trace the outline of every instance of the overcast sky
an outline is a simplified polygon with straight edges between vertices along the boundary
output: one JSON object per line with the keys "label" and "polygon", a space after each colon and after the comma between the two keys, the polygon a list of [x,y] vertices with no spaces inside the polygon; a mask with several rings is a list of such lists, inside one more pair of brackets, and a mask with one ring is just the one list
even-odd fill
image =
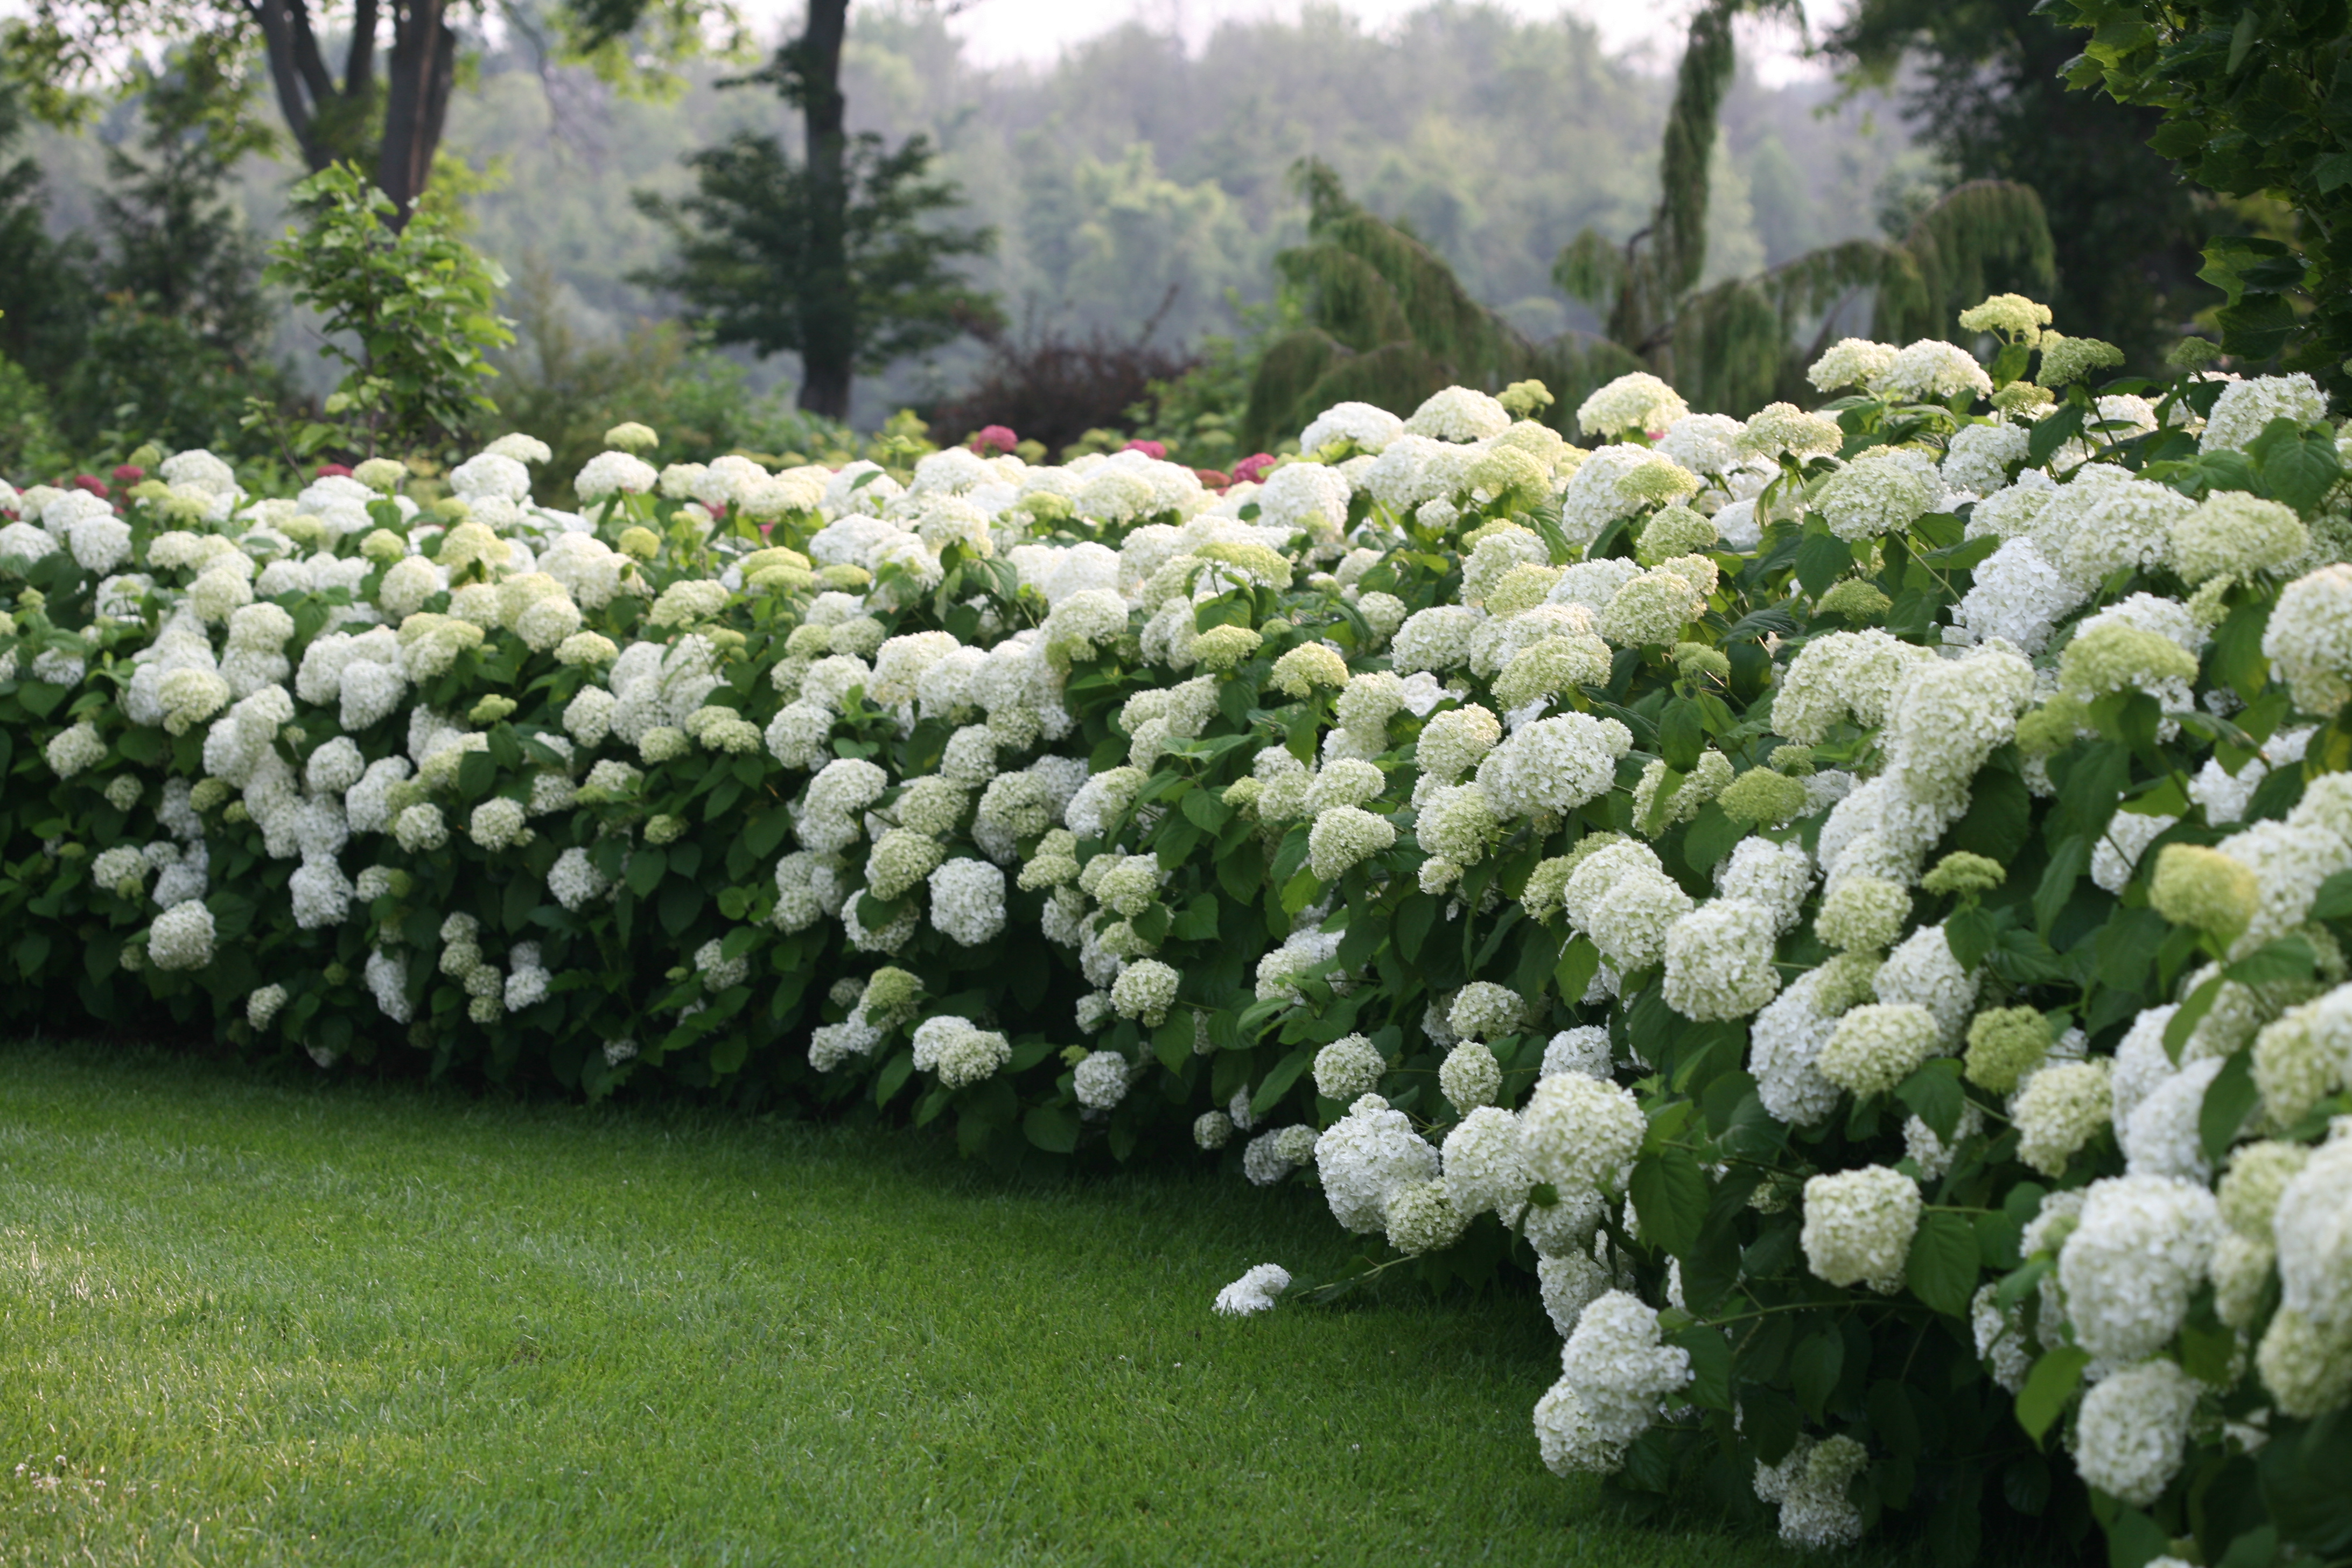
{"label": "overcast sky", "polygon": [[[979,64],[1050,63],[1063,47],[1132,19],[1179,32],[1196,46],[1220,21],[1297,14],[1302,0],[974,0],[949,24],[965,41],[971,58]],[[1676,58],[1691,0],[1496,0],[1505,7],[1534,18],[1572,14],[1591,21],[1611,52],[1651,45],[1664,66]],[[1793,59],[1795,31],[1783,23],[1749,29],[1749,57],[1767,78],[1780,79],[1803,68]],[[1338,0],[1342,6],[1375,28],[1421,6],[1428,0]],[[1844,9],[1843,0],[1808,0],[1806,7],[1816,26]]]}

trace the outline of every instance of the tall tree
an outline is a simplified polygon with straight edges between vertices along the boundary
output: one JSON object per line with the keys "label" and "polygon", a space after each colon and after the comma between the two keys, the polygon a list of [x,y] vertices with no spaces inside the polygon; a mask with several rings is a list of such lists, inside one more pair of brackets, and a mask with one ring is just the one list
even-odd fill
{"label": "tall tree", "polygon": [[984,255],[994,247],[992,229],[940,226],[928,220],[960,205],[961,192],[952,182],[929,178],[935,150],[919,133],[890,151],[877,133],[847,134],[838,72],[847,0],[812,0],[807,27],[762,70],[740,80],[772,86],[803,115],[806,155],[796,164],[775,137],[744,132],[687,159],[697,174],[697,193],[674,203],[641,193],[637,205],[669,227],[678,247],[677,261],[639,279],[677,293],[721,343],[747,343],[765,353],[796,351],[803,362],[799,406],[836,420],[847,417],[853,377],[998,320],[994,301],[966,285],[950,264],[954,258]]}
{"label": "tall tree", "polygon": [[94,300],[89,282],[90,246],[79,236],[59,241],[48,234],[41,170],[29,155],[13,155],[27,124],[21,91],[0,80],[0,356],[16,361],[41,380],[61,373],[72,361]]}
{"label": "tall tree", "polygon": [[167,317],[237,363],[249,360],[269,335],[268,311],[258,280],[265,258],[243,216],[224,195],[236,163],[246,153],[267,150],[268,135],[222,99],[244,86],[215,78],[217,59],[199,52],[147,79],[139,101],[145,126],[137,154],[127,144],[107,148],[106,163],[114,188],[100,194],[96,205],[107,248],[95,272],[102,293],[134,300],[141,309]]}
{"label": "tall tree", "polygon": [[2191,316],[2221,300],[2219,294],[2197,281],[2200,248],[2221,216],[2215,205],[2147,143],[2163,121],[2163,111],[2070,89],[2063,74],[2084,47],[2038,0],[1862,0],[1825,40],[1826,50],[1847,62],[1850,82],[1897,85],[1907,110],[1959,180],[2001,179],[2030,186],[2065,221],[2053,229],[2056,277],[2048,300],[2061,331],[2116,342],[2135,370],[2152,370]]}
{"label": "tall tree", "polygon": [[1553,274],[1561,290],[1605,310],[1610,339],[1675,384],[1696,408],[1724,411],[1751,408],[1770,398],[1801,395],[1803,367],[1857,310],[1866,309],[1872,331],[1898,340],[1951,331],[1954,314],[1982,298],[1994,279],[2045,291],[2052,279],[2052,238],[2042,204],[2031,188],[2007,180],[1964,183],[1924,208],[1890,241],[1849,240],[1804,253],[1763,272],[1696,290],[1706,262],[1710,163],[1717,138],[1720,105],[1736,67],[1733,22],[1743,11],[1785,11],[1784,0],[1708,0],[1693,17],[1660,149],[1661,195],[1648,225],[1617,246],[1589,227],[1562,250]]}
{"label": "tall tree", "polygon": [[[2228,302],[2214,311],[2224,352],[2245,365],[2271,362],[2315,374],[2341,405],[2352,397],[2352,10],[2344,0],[2274,0],[2242,6],[2211,0],[2053,0],[2046,15],[2083,48],[2063,68],[2074,98],[2157,123],[2148,143],[2193,180],[2237,206],[2207,247],[2199,277],[2225,292]],[[2277,233],[2226,232],[2275,226]]]}
{"label": "tall tree", "polygon": [[[25,15],[0,24],[0,68],[27,86],[34,110],[55,122],[69,122],[87,111],[92,95],[133,87],[143,51],[156,38],[175,39],[187,56],[224,77],[236,74],[257,48],[264,59],[282,119],[305,164],[314,173],[345,159],[365,166],[392,203],[392,222],[404,224],[427,184],[457,78],[461,42],[452,24],[453,0],[351,0],[341,73],[331,68],[322,35],[347,19],[324,0],[28,0]],[[562,0],[557,21],[573,51],[607,70],[626,69],[629,57],[616,47],[656,6],[655,0]],[[662,0],[660,42],[670,50],[691,47],[700,17],[718,8],[718,0]]]}

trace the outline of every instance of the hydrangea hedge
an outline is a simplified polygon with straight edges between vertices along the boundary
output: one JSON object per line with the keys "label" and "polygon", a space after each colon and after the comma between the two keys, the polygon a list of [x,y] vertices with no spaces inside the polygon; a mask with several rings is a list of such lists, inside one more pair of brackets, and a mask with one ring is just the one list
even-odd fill
{"label": "hydrangea hedge", "polygon": [[[2352,485],[2322,397],[2305,377],[2089,383],[2114,354],[2005,296],[1960,319],[1979,345],[1839,343],[1813,370],[1824,406],[1697,416],[1654,376],[1614,382],[1578,410],[1589,451],[1529,418],[1544,389],[1443,392],[1408,419],[1343,404],[1301,433],[1302,457],[1219,493],[1140,451],[1046,468],[950,449],[910,472],[649,465],[654,433],[626,426],[575,480],[583,516],[530,505],[530,438],[499,440],[421,507],[388,462],[261,499],[207,453],[174,454],[126,494],[0,489],[8,649],[0,657],[9,1023],[57,1026],[68,991],[93,1019],[502,1077],[541,1074],[593,1095],[639,1077],[953,1122],[964,1149],[1000,1159],[1194,1145],[1255,1183],[1312,1182],[1369,1252],[1327,1295],[1399,1267],[1433,1279],[1531,1268],[1565,1340],[1562,1377],[1533,1407],[1541,1458],[1649,1500],[1705,1489],[1819,1547],[1896,1521],[1962,1559],[2000,1509],[2106,1533],[2117,1568],[2165,1558],[2236,1568],[2352,1548],[2352,997],[2341,942],[2352,906]],[[1223,1309],[1265,1310],[1290,1282],[1268,1266],[1225,1291]]]}

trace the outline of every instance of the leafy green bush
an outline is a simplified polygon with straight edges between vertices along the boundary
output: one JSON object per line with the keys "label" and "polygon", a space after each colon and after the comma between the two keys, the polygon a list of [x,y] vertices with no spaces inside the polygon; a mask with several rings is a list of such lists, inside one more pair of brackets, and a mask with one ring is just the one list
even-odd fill
{"label": "leafy green bush", "polygon": [[2352,913],[2352,594],[2340,440],[2307,378],[2089,383],[2114,349],[2046,331],[2037,306],[2002,296],[1961,317],[1990,362],[1947,342],[1835,344],[1812,369],[1826,405],[1697,416],[1654,376],[1621,377],[1574,411],[1591,451],[1524,417],[1548,393],[1442,390],[1409,419],[1341,404],[1298,435],[1304,458],[1213,497],[1191,471],[1131,452],[1045,468],[950,448],[910,469],[646,463],[656,432],[625,424],[572,480],[580,516],[529,503],[540,441],[508,436],[448,476],[452,500],[420,509],[390,462],[258,500],[206,453],[176,454],[120,517],[95,497],[27,490],[0,543],[15,591],[0,711],[14,842],[0,896],[16,1017],[168,1018],[257,1045],[605,1092],[641,1079],[946,1124],[975,1157],[1112,1159],[1192,1142],[1253,1182],[1312,1181],[1369,1247],[1359,1271],[1290,1294],[1532,1269],[1565,1339],[1562,1378],[1533,1412],[1541,1457],[1650,1507],[1698,1489],[1820,1546],[1886,1524],[1964,1560],[1989,1518],[2104,1529],[2123,1568],[2187,1552],[2217,1568],[2337,1550],[2336,1421],[2352,1396],[2346,1018],[2343,923]]}
{"label": "leafy green bush", "polygon": [[334,163],[295,186],[291,197],[304,222],[276,247],[263,278],[324,317],[324,355],[348,369],[323,409],[331,424],[307,428],[297,439],[303,450],[315,450],[330,440],[371,458],[383,446],[401,452],[450,439],[495,409],[480,384],[495,373],[486,354],[512,342],[509,328],[493,310],[505,273],[458,237],[452,215],[426,202],[405,216],[352,164]]}

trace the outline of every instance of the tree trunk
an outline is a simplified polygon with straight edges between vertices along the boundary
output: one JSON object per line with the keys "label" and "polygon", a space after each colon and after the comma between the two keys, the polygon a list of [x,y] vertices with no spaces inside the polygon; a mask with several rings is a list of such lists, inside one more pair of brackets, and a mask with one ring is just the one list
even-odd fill
{"label": "tree trunk", "polygon": [[[365,130],[377,92],[375,31],[383,0],[356,0],[352,17],[353,31],[340,88],[320,56],[308,0],[247,0],[249,12],[259,28],[280,109],[308,167],[315,173],[341,157],[367,162]],[[390,0],[394,36],[389,55],[382,142],[373,150],[376,183],[396,205],[395,227],[405,223],[429,180],[435,153],[442,137],[453,83],[458,42],[447,23],[447,0]]]}
{"label": "tree trunk", "polygon": [[847,0],[810,0],[807,27],[795,47],[804,122],[809,187],[809,274],[801,291],[801,333],[803,378],[797,403],[803,410],[837,420],[846,420],[857,334],[854,288],[847,254],[845,103],[838,81]]}
{"label": "tree trunk", "polygon": [[376,182],[396,206],[395,226],[404,226],[427,183],[435,153],[442,135],[454,79],[457,40],[446,21],[446,0],[408,0],[394,7],[394,31],[388,68],[386,115]]}

